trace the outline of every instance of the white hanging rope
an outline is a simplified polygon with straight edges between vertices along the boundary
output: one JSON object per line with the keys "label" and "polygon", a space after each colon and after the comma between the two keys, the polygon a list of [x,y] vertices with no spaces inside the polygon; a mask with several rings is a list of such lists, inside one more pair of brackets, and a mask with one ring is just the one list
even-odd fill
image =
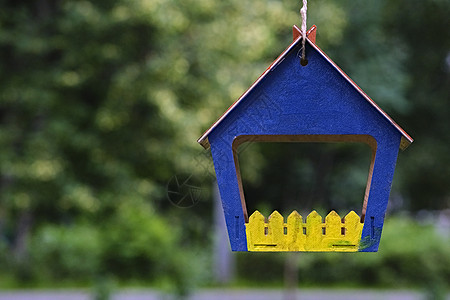
{"label": "white hanging rope", "polygon": [[301,58],[304,62],[305,58],[305,48],[306,38],[307,22],[306,24],[307,18],[307,0],[303,0],[303,6],[300,11],[301,16],[302,20],[301,28],[302,34],[302,56]]}

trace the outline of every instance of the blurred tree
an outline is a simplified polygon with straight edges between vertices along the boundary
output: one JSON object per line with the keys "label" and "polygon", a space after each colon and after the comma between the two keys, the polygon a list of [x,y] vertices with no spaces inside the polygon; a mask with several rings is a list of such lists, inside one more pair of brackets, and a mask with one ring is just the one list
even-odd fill
{"label": "blurred tree", "polygon": [[[41,249],[29,256],[29,246],[38,243],[30,234],[44,238],[50,236],[76,246],[73,252],[50,240],[48,251],[68,251],[70,256],[85,255],[78,241],[63,238],[64,234],[81,233],[101,224],[99,237],[102,249],[91,258],[99,259],[98,268],[140,277],[161,270],[178,278],[189,278],[175,266],[184,266],[185,250],[196,245],[209,245],[205,235],[210,227],[212,203],[204,201],[188,211],[173,207],[166,198],[166,184],[174,174],[186,172],[207,180],[214,173],[208,159],[195,140],[265,69],[291,40],[291,25],[300,22],[298,2],[233,0],[227,1],[199,0],[101,0],[97,1],[53,0],[17,1],[0,0],[0,241],[0,249],[9,253],[25,264],[38,255],[53,257]],[[450,191],[447,183],[449,162],[446,153],[448,143],[448,48],[448,1],[438,0],[409,4],[402,0],[353,2],[322,0],[310,2],[308,24],[318,24],[318,44],[390,114],[419,142],[404,154],[400,165],[401,193],[410,200],[413,209],[446,207]],[[291,164],[289,158],[275,149],[260,152],[249,149],[248,164],[256,168],[249,170],[249,188],[258,189],[272,182],[270,171],[277,164],[285,166],[305,166],[295,172],[308,172],[308,164]],[[157,253],[144,248],[152,240],[164,245],[162,253],[172,254],[173,260],[155,260]],[[162,235],[172,233],[172,228],[179,228],[183,231],[167,241]],[[138,245],[121,246],[120,239],[140,240]],[[305,150],[319,164],[322,158],[314,150]],[[94,238],[89,240],[87,247],[98,247]],[[90,274],[94,271],[81,268],[77,273]],[[343,155],[343,162],[352,161],[352,156]],[[280,161],[269,161],[266,157],[279,157]],[[95,229],[91,236],[98,237]],[[426,26],[419,20],[427,20]]]}
{"label": "blurred tree", "polygon": [[[43,0],[20,2],[0,1],[0,72],[2,80],[0,84],[0,170],[1,214],[0,236],[5,237],[11,256],[14,252],[25,273],[31,258],[39,260],[36,256],[51,257],[51,252],[39,251],[30,255],[30,234],[59,236],[61,231],[50,229],[51,225],[71,227],[81,223],[123,224],[123,210],[145,202],[143,209],[156,209],[165,215],[161,222],[166,234],[171,235],[171,226],[182,228],[187,233],[167,244],[179,248],[179,243],[207,245],[208,239],[204,238],[211,210],[211,203],[200,203],[187,221],[180,209],[172,209],[166,198],[166,183],[177,172],[189,172],[209,179],[210,166],[195,140],[203,128],[243,90],[263,67],[279,51],[275,48],[283,30],[289,35],[291,24],[297,17],[295,12],[287,12],[280,2],[256,3],[235,0],[226,2],[161,0],[157,1],[120,0],[106,1],[59,1]],[[107,269],[118,272],[127,268],[118,266],[129,263],[129,268],[140,268],[135,276],[145,276],[150,272],[142,262],[168,263],[163,260],[154,261],[151,253],[135,247],[135,259],[121,260],[129,248],[119,246],[119,241],[108,239],[108,234],[103,241],[108,245],[99,259],[108,259]],[[137,230],[135,235],[123,235],[139,239],[157,229],[150,225],[149,232]],[[129,226],[145,226],[144,222],[130,222]]]}
{"label": "blurred tree", "polygon": [[448,155],[448,150],[450,143],[450,123],[448,119],[450,112],[450,29],[450,1],[443,0],[425,1],[410,1],[396,0],[387,2],[385,17],[385,31],[392,35],[405,46],[406,60],[404,66],[409,78],[405,95],[411,104],[410,109],[399,115],[399,121],[406,124],[412,136],[416,138],[417,142],[410,151],[405,152],[400,167],[401,191],[407,200],[412,210],[429,209],[445,209],[450,207],[450,187],[448,183],[450,176],[450,159]]}
{"label": "blurred tree", "polygon": [[[194,164],[187,159],[192,156],[199,125],[194,121],[192,100],[199,96],[194,84],[199,75],[186,76],[196,55],[189,37],[194,26],[190,27],[186,8],[173,1],[41,1],[23,2],[2,1],[0,17],[1,92],[0,113],[1,176],[0,180],[2,223],[0,234],[9,237],[11,253],[16,253],[19,262],[27,261],[27,242],[30,232],[47,223],[70,225],[84,219],[94,222],[115,223],[124,207],[135,205],[135,199],[142,199],[150,209],[165,199],[165,184],[178,165],[185,169]],[[201,7],[193,4],[191,14],[201,13]],[[171,235],[170,226],[161,226],[167,230],[164,234]],[[181,36],[188,42],[179,48]]]}

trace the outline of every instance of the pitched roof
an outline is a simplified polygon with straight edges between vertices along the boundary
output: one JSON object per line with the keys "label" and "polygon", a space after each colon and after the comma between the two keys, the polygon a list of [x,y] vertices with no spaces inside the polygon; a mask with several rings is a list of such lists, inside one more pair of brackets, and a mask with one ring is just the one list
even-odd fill
{"label": "pitched roof", "polygon": [[[217,121],[213,123],[211,127],[203,133],[203,135],[196,141],[199,143],[207,150],[210,146],[208,136],[227,116],[255,87],[270,71],[281,63],[292,48],[294,48],[297,44],[301,42],[302,38],[300,29],[295,24],[293,27],[293,32],[294,40],[281,54],[265,71],[222,115]],[[398,124],[375,103],[357,84],[334,63],[315,43],[316,31],[316,26],[314,25],[307,33],[307,42],[346,79],[363,97],[367,101],[385,118],[402,134],[402,137],[400,145],[400,150],[404,150],[414,141]]]}

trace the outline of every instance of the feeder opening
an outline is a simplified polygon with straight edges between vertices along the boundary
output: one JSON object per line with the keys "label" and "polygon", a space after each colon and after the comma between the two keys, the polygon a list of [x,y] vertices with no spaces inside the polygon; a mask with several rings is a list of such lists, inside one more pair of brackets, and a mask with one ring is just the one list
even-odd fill
{"label": "feeder opening", "polygon": [[[362,228],[376,148],[376,141],[369,136],[252,136],[238,137],[233,144],[234,155],[244,215],[246,219],[248,246],[250,251],[330,251],[357,251]],[[256,235],[249,231],[262,233],[266,240],[271,238],[270,243],[252,239]],[[294,234],[299,239],[304,238],[304,242],[295,244],[287,242]],[[314,236],[320,241],[315,244],[305,241]],[[261,186],[261,182],[273,182],[269,185]],[[270,244],[270,250],[264,244]]]}

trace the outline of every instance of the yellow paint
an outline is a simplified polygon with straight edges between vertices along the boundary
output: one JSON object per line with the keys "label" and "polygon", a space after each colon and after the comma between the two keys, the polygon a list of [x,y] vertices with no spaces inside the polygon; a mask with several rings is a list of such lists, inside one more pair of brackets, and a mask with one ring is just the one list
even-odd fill
{"label": "yellow paint", "polygon": [[247,243],[249,251],[292,251],[337,252],[354,252],[358,251],[363,226],[358,215],[353,211],[347,214],[342,222],[340,217],[335,211],[331,211],[326,217],[323,223],[322,218],[316,211],[311,212],[308,216],[304,224],[301,216],[297,211],[291,212],[285,224],[283,216],[279,212],[275,211],[271,214],[266,222],[264,216],[258,211],[256,211],[250,216],[249,221],[246,225]]}

